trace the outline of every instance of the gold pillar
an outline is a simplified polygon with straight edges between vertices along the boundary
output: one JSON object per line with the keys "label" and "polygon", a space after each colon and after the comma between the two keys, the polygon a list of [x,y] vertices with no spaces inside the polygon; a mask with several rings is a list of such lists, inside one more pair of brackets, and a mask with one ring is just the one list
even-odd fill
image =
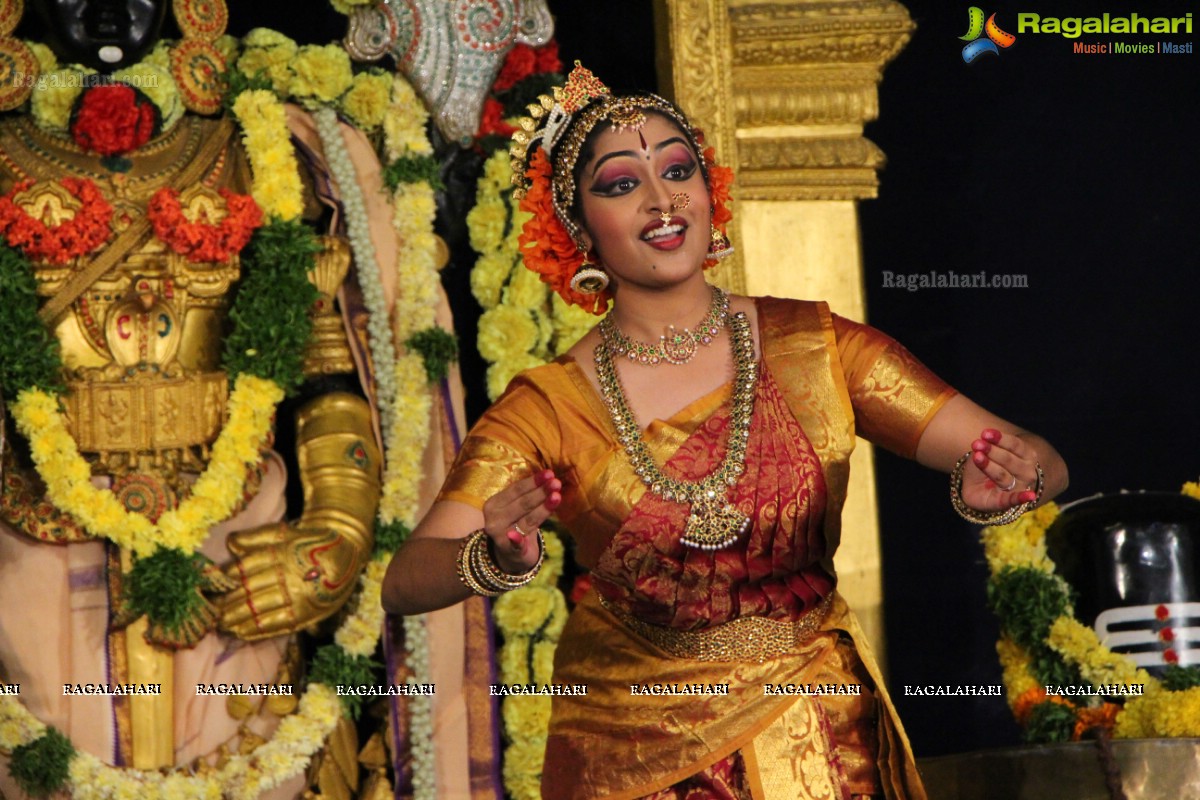
{"label": "gold pillar", "polygon": [[[736,172],[731,239],[738,250],[737,261],[722,263],[713,277],[728,289],[749,294],[827,300],[836,313],[861,321],[865,315],[856,201],[875,197],[884,156],[863,134],[863,124],[878,115],[877,88],[884,65],[906,45],[914,25],[903,5],[887,0],[655,0],[660,90],[677,102],[706,133],[720,163],[734,165]],[[872,450],[862,442],[852,457],[849,496],[843,516],[843,536],[836,560],[841,591],[857,613],[875,651],[883,662],[881,568]]]}

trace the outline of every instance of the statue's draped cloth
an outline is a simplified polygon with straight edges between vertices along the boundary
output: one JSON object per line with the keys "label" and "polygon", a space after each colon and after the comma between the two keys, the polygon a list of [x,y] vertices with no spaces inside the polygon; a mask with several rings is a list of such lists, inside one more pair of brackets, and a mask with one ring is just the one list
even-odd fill
{"label": "statue's draped cloth", "polygon": [[[543,796],[554,798],[680,796],[691,787],[715,797],[841,797],[878,792],[897,798],[924,798],[909,746],[858,624],[837,593],[833,564],[855,433],[910,457],[928,421],[954,392],[895,342],[877,330],[830,315],[825,304],[767,299],[757,301],[761,360],[745,470],[729,497],[751,521],[750,530],[731,546],[715,552],[690,549],[679,542],[689,508],[649,493],[626,459],[603,403],[578,365],[568,357],[520,375],[470,434],[440,498],[480,505],[486,497],[532,469],[552,468],[565,484],[559,517],[575,539],[576,558],[591,573],[595,590],[580,603],[567,623],[555,659],[555,682],[588,685],[587,695],[555,697],[543,777]],[[699,480],[719,465],[731,419],[729,385],[692,402],[667,420],[655,420],[642,432],[657,461],[676,477]],[[789,652],[758,661],[750,644],[732,661],[703,661],[675,656],[657,645],[755,616],[785,623],[815,619],[818,628]],[[763,686],[817,684],[861,685],[861,695],[807,696],[767,694]],[[729,685],[728,695],[637,695],[630,688],[646,684]]]}

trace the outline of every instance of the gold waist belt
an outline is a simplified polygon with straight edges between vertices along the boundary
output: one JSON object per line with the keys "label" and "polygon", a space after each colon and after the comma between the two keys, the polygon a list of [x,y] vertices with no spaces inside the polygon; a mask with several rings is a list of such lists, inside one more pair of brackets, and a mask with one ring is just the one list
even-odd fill
{"label": "gold waist belt", "polygon": [[72,381],[68,383],[68,394],[65,402],[70,428],[81,452],[105,453],[116,452],[141,453],[176,449],[212,444],[221,430],[228,394],[227,376],[224,372],[210,372],[148,381]]}
{"label": "gold waist belt", "polygon": [[828,615],[832,602],[831,594],[797,620],[781,620],[755,616],[738,618],[714,627],[695,631],[674,629],[644,622],[628,615],[601,598],[601,604],[615,615],[630,630],[675,657],[694,660],[720,662],[762,662],[791,652],[814,635]]}

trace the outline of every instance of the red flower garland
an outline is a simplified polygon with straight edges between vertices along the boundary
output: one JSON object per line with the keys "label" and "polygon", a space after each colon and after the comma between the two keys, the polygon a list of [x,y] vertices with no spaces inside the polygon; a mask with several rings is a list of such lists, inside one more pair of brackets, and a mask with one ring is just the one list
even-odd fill
{"label": "red flower garland", "polygon": [[72,219],[52,227],[31,216],[13,201],[14,197],[34,185],[32,181],[19,182],[7,194],[0,198],[0,232],[9,246],[20,248],[26,257],[32,260],[58,265],[93,251],[108,241],[112,233],[110,225],[113,209],[90,179],[61,178],[58,183],[82,203]]}
{"label": "red flower garland", "polygon": [[226,215],[217,225],[204,221],[190,222],[183,213],[178,191],[165,186],[153,196],[146,210],[156,236],[174,251],[192,262],[225,263],[244,248],[255,230],[263,224],[262,211],[252,197],[232,192],[227,189],[218,190],[226,205]]}
{"label": "red flower garland", "polygon": [[81,94],[71,122],[71,134],[77,144],[84,149],[106,157],[131,151],[146,143],[154,134],[159,124],[158,110],[148,99],[126,84],[114,83],[92,87]]}

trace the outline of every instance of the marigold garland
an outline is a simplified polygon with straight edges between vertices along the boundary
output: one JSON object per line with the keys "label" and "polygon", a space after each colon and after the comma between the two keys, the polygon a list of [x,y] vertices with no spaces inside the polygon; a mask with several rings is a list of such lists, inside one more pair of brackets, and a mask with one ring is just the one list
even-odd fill
{"label": "marigold garland", "polygon": [[[1002,616],[1001,625],[1006,634],[996,644],[1009,700],[1014,716],[1022,726],[1036,726],[1029,733],[1048,735],[1060,725],[1049,716],[1036,714],[1039,707],[1048,702],[1071,708],[1076,719],[1068,735],[1076,741],[1094,727],[1110,728],[1116,738],[1177,737],[1200,737],[1200,685],[1172,691],[1127,658],[1106,648],[1091,628],[1075,620],[1064,583],[1062,590],[1065,612],[1050,622],[1042,645],[1059,659],[1058,669],[1075,669],[1087,683],[1097,687],[1118,684],[1144,686],[1144,695],[1131,697],[1122,704],[1101,701],[1081,707],[1061,696],[1048,696],[1036,676],[1030,652],[1007,635],[1008,631],[1032,628],[1028,621]],[[1032,570],[1061,582],[1045,549],[1045,531],[1058,515],[1058,507],[1050,502],[1010,525],[984,528],[982,539],[993,582],[1015,570]],[[1200,485],[1189,483],[1184,485],[1182,493],[1200,499]]]}
{"label": "marigold garland", "polygon": [[56,182],[79,201],[81,205],[72,218],[50,227],[43,220],[35,218],[14,202],[14,198],[34,185],[33,181],[21,181],[0,199],[0,231],[9,246],[19,248],[27,258],[59,265],[92,252],[107,242],[113,233],[110,225],[113,209],[93,182],[87,179],[64,177]]}
{"label": "marigold garland", "polygon": [[192,488],[192,494],[154,523],[140,514],[126,510],[114,494],[91,484],[91,467],[80,454],[55,397],[38,389],[26,389],[19,394],[12,410],[18,429],[29,441],[31,456],[47,488],[47,498],[58,508],[72,515],[92,534],[106,539],[141,556],[149,556],[158,546],[192,552],[206,539],[210,527],[226,520],[242,499],[244,475],[260,461],[260,452],[270,434],[276,404],[283,398],[283,391],[276,383],[244,374],[237,379],[229,399],[229,418],[212,449],[209,465]]}
{"label": "marigold garland", "polygon": [[254,177],[252,188],[252,195],[265,214],[285,221],[298,218],[303,211],[302,188],[298,165],[291,143],[283,105],[273,92],[262,90],[249,90],[241,93],[234,102],[232,110],[242,128],[244,142],[249,155]]}
{"label": "marigold garland", "polygon": [[262,212],[251,196],[236,193],[224,188],[217,190],[226,202],[226,216],[215,223],[206,219],[189,220],[183,211],[179,198],[179,191],[165,186],[153,196],[147,208],[147,215],[153,226],[156,236],[178,254],[185,256],[190,262],[209,263],[226,263],[234,255],[239,254],[249,241],[254,231],[263,224]]}

